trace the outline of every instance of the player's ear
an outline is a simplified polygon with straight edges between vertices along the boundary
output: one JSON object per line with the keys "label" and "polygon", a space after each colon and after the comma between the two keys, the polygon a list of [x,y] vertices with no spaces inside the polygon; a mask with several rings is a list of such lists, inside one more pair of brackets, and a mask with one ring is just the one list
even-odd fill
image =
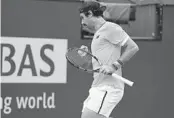
{"label": "player's ear", "polygon": [[88,17],[92,17],[93,15],[93,13],[90,9],[88,12]]}
{"label": "player's ear", "polygon": [[106,9],[106,5],[105,7],[104,5],[99,8],[104,12]]}

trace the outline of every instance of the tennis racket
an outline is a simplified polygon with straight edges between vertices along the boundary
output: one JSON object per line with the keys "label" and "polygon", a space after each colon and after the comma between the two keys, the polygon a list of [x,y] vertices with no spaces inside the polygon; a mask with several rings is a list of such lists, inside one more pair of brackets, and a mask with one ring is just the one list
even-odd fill
{"label": "tennis racket", "polygon": [[[99,72],[101,70],[99,69],[93,70],[92,61],[93,58],[101,67],[102,63],[98,60],[98,58],[90,53],[91,52],[86,51],[83,49],[78,48],[74,47],[75,48],[69,48],[67,52],[66,53],[66,58],[70,64],[79,69],[85,71],[89,73]],[[114,73],[107,73],[107,75],[110,75],[122,81],[128,85],[131,86],[133,86],[133,83],[135,83]]]}

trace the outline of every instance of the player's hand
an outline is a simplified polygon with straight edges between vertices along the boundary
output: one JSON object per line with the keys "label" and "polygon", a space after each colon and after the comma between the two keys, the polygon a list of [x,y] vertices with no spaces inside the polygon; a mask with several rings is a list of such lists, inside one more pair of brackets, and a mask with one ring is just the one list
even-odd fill
{"label": "player's hand", "polygon": [[116,70],[113,66],[109,65],[102,65],[100,69],[100,73],[106,74],[110,74],[115,72]]}
{"label": "player's hand", "polygon": [[[84,45],[83,45],[79,48],[86,51],[87,53],[88,51],[88,47]],[[85,56],[86,54],[86,53],[80,50],[78,50],[78,54],[81,56]]]}
{"label": "player's hand", "polygon": [[88,47],[84,45],[83,45],[79,48],[84,50],[87,51],[88,51]]}

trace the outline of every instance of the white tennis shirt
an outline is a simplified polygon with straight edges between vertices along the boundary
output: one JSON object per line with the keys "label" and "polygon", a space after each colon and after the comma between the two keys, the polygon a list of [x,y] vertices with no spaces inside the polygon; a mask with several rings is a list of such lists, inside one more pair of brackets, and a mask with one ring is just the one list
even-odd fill
{"label": "white tennis shirt", "polygon": [[[129,38],[128,34],[118,25],[114,23],[110,22],[106,22],[94,35],[91,45],[91,51],[93,55],[97,57],[102,64],[105,64],[110,65],[116,61],[118,60],[121,55],[121,48],[126,42]],[[109,85],[113,86],[117,88],[124,89],[124,83],[119,80],[116,79],[111,76],[100,74],[95,72],[93,76],[94,78],[92,85],[92,86]],[[97,64],[95,60],[92,60],[93,65],[93,69],[95,69],[99,68],[98,62]],[[119,75],[122,75],[122,70],[120,69],[115,72]]]}

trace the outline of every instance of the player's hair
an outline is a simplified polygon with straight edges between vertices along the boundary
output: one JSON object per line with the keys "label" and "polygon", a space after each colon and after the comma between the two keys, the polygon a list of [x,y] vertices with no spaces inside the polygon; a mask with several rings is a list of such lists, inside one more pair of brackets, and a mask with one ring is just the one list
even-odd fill
{"label": "player's hair", "polygon": [[93,15],[93,16],[97,17],[102,16],[103,18],[103,13],[106,8],[105,6],[101,6],[99,2],[93,1],[85,1],[84,3],[83,1],[81,8],[79,9],[80,13],[84,13],[86,17],[87,16],[89,15],[89,11],[92,11]]}

